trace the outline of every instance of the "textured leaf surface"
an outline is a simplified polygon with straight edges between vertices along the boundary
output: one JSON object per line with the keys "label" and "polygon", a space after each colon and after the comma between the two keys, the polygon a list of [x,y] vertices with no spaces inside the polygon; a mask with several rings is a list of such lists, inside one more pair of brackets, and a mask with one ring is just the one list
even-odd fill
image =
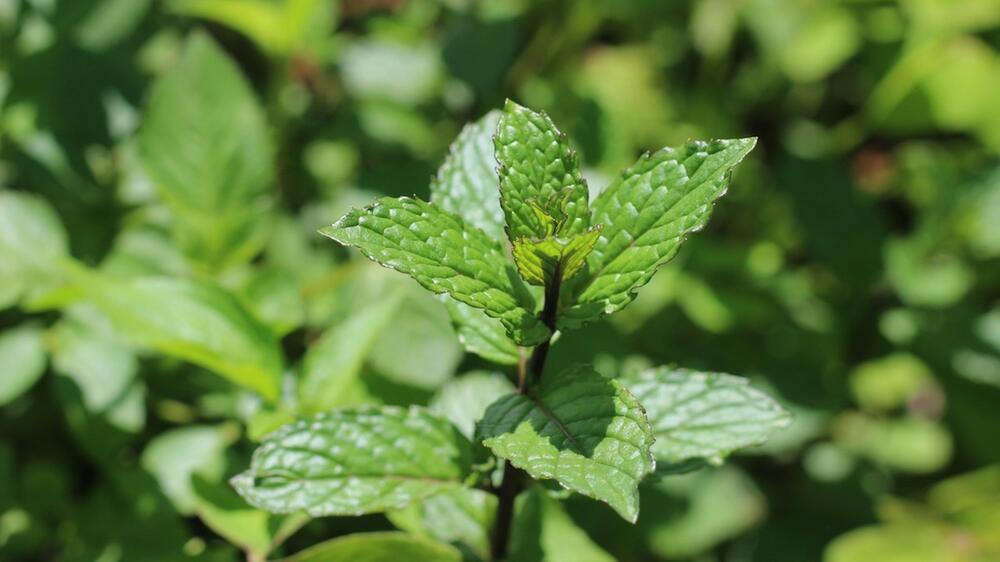
{"label": "textured leaf surface", "polygon": [[336,410],[292,423],[271,434],[255,452],[249,469],[232,480],[234,487],[251,505],[277,513],[304,511],[314,516],[329,515],[356,515],[400,508],[415,500],[461,485],[471,471],[472,460],[471,443],[447,421],[421,408],[382,407],[353,410]]}
{"label": "textured leaf surface", "polygon": [[445,298],[445,303],[452,321],[457,336],[466,350],[496,363],[507,365],[515,365],[519,359],[517,344],[511,340],[499,319],[488,317],[484,311],[469,306],[449,298]]}
{"label": "textured leaf surface", "polygon": [[73,273],[84,296],[108,317],[117,331],[135,344],[200,365],[240,385],[258,392],[268,400],[276,400],[283,367],[282,355],[273,334],[249,314],[232,295],[214,286],[187,280],[167,278],[140,278],[124,280],[73,267]]}
{"label": "textured leaf surface", "polygon": [[175,232],[182,246],[190,254],[213,266],[232,258],[245,258],[262,241],[251,235],[259,223],[260,211],[272,179],[272,150],[264,115],[250,87],[237,68],[214,42],[205,35],[196,32],[188,42],[177,65],[156,82],[152,90],[146,118],[139,137],[143,165],[164,201],[171,207],[177,221]]}
{"label": "textured leaf surface", "polygon": [[588,260],[587,272],[579,277],[573,287],[577,303],[564,311],[561,325],[571,327],[621,309],[633,300],[637,289],[648,282],[658,268],[674,256],[687,236],[706,225],[713,204],[727,189],[731,170],[754,148],[756,138],[691,143],[680,148],[667,148],[643,157],[619,177],[594,200],[592,224],[603,224],[603,230]]}
{"label": "textured leaf surface", "polygon": [[403,561],[424,562],[462,562],[461,553],[453,547],[428,539],[397,532],[377,532],[375,533],[359,533],[333,539],[316,545],[283,560],[283,562],[399,562]]}
{"label": "textured leaf surface", "polygon": [[426,288],[436,293],[446,293],[453,298],[470,306],[484,310],[487,314],[500,320],[512,338],[523,345],[535,345],[549,337],[549,331],[534,314],[534,299],[504,255],[500,244],[475,227],[433,205],[413,198],[381,198],[370,207],[352,210],[330,227],[322,229],[321,233],[345,245],[358,247],[367,257],[383,265],[410,275]]}
{"label": "textured leaf surface", "polygon": [[502,240],[504,236],[504,217],[499,198],[499,180],[496,170],[497,165],[494,155],[493,137],[502,112],[495,110],[485,115],[477,121],[466,125],[451,146],[449,153],[430,185],[431,202],[444,210],[460,216],[468,223],[479,228],[496,240]]}
{"label": "textured leaf surface", "polygon": [[445,417],[469,438],[473,437],[476,423],[480,420],[488,407],[500,397],[507,395],[515,390],[513,384],[503,374],[487,372],[471,372],[459,378],[454,379],[442,386],[432,399],[429,406],[431,410]]}
{"label": "textured leaf surface", "polygon": [[622,381],[644,406],[656,438],[652,450],[657,460],[666,463],[676,463],[691,459],[702,459],[717,464],[735,450],[761,444],[774,432],[790,424],[790,414],[766,394],[748,385],[748,380],[730,375],[661,367],[638,374]]}
{"label": "textured leaf surface", "polygon": [[46,357],[42,333],[38,328],[28,326],[16,328],[0,333],[0,406],[8,403],[17,398],[35,384],[45,371]]}
{"label": "textured leaf surface", "polygon": [[624,518],[634,522],[638,514],[639,498],[637,487],[643,477],[653,471],[654,463],[650,450],[654,438],[641,405],[618,381],[605,378],[587,367],[576,367],[544,378],[533,396],[513,394],[501,398],[488,408],[477,430],[477,435],[493,452],[537,479],[554,479],[566,488],[608,503]]}
{"label": "textured leaf surface", "polygon": [[542,238],[546,236],[546,227],[536,211],[540,210],[562,222],[561,235],[583,232],[589,225],[588,188],[581,174],[578,155],[570,148],[567,137],[557,129],[548,116],[543,113],[536,113],[509,100],[500,119],[494,142],[500,182],[500,203],[506,218],[508,236],[511,242],[523,237]]}
{"label": "textured leaf surface", "polygon": [[513,245],[513,256],[522,279],[529,283],[542,286],[549,286],[554,280],[558,271],[559,282],[570,280],[580,272],[599,237],[601,228],[595,227],[585,232],[573,235],[566,239],[561,239],[551,236],[541,240],[519,239]]}

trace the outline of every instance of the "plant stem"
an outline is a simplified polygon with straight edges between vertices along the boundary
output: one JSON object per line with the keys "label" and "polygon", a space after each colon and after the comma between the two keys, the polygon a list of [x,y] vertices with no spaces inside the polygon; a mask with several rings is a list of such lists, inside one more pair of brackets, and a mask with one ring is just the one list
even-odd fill
{"label": "plant stem", "polygon": [[515,499],[524,487],[526,476],[522,471],[507,463],[504,468],[504,475],[500,486],[496,491],[498,498],[498,503],[494,525],[491,536],[491,560],[498,561],[507,557],[514,514]]}
{"label": "plant stem", "polygon": [[[528,477],[526,473],[507,462],[504,467],[504,473],[500,486],[496,490],[498,505],[491,540],[491,559],[497,561],[507,557],[514,514],[514,506],[517,495],[524,489]],[[524,367],[519,368],[519,385],[518,392],[524,394],[530,391],[530,386],[537,384],[541,379],[551,341],[551,337],[535,348],[527,364],[527,378],[523,374]],[[542,322],[554,333],[557,315],[562,274],[561,263],[557,263],[551,284],[546,287],[545,296],[541,318]],[[525,378],[530,379],[530,385],[525,384]]]}
{"label": "plant stem", "polygon": [[[562,262],[557,262],[553,275],[552,282],[546,287],[543,308],[541,316],[542,321],[553,334],[556,330],[556,324],[562,275]],[[551,341],[551,337],[536,348],[529,362],[528,371],[532,384],[537,384],[541,379]]]}

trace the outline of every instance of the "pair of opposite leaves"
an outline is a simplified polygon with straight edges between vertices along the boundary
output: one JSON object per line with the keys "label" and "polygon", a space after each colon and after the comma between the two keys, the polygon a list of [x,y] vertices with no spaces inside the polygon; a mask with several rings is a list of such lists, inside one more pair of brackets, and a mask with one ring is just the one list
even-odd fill
{"label": "pair of opposite leaves", "polygon": [[[442,293],[499,321],[512,341],[520,346],[534,346],[550,338],[551,330],[540,321],[534,296],[524,282],[545,286],[561,282],[557,329],[572,328],[619,310],[634,300],[635,291],[650,280],[657,269],[675,255],[687,235],[706,224],[714,201],[726,192],[730,172],[755,146],[756,138],[696,142],[647,154],[621,173],[592,203],[577,157],[565,137],[546,116],[508,101],[502,113],[494,111],[464,129],[432,184],[430,203],[412,198],[384,198],[363,209],[352,210],[321,233],[345,245],[354,246],[376,262],[410,275],[431,292]],[[512,246],[514,264],[505,255],[504,231]]]}

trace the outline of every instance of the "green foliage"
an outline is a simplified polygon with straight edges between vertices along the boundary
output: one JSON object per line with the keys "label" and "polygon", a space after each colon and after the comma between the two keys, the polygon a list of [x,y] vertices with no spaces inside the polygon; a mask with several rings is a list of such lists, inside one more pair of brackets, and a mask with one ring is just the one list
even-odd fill
{"label": "green foliage", "polygon": [[653,454],[661,464],[659,469],[694,459],[702,459],[713,464],[720,464],[732,451],[764,443],[772,432],[787,426],[790,421],[790,414],[765,394],[749,386],[746,379],[718,373],[703,373],[687,370],[662,367],[625,378],[622,383],[643,405],[656,440],[651,449]]}
{"label": "green foliage", "polygon": [[588,187],[582,177],[578,157],[570,148],[567,136],[558,130],[547,115],[533,112],[508,100],[498,124],[494,140],[500,180],[500,200],[505,216],[508,237],[513,244],[523,238],[544,238],[553,234],[552,228],[545,223],[554,220],[557,224],[554,234],[570,235],[582,232],[589,224]]}
{"label": "green foliage", "polygon": [[573,286],[574,300],[565,312],[564,326],[570,327],[622,309],[635,298],[635,290],[649,282],[658,268],[675,256],[686,237],[706,224],[714,201],[726,192],[731,171],[756,145],[756,138],[689,144],[679,149],[665,149],[643,157],[608,186],[594,201],[592,223],[604,225],[595,247],[588,257],[588,270]]}
{"label": "green foliage", "polygon": [[482,310],[492,317],[500,320],[513,340],[523,345],[538,344],[550,333],[534,314],[534,299],[503,255],[501,246],[476,227],[468,225],[461,219],[423,201],[405,197],[397,199],[384,198],[367,208],[351,211],[333,225],[322,230],[323,234],[343,244],[359,247],[371,260],[409,275],[430,291],[447,294],[459,302]]}
{"label": "green foliage", "polygon": [[547,376],[540,385],[526,395],[517,393],[502,397],[489,407],[477,427],[477,437],[498,456],[539,479],[554,479],[566,488],[608,503],[625,519],[635,522],[639,512],[638,483],[655,468],[650,449],[653,441],[652,430],[638,401],[617,381],[605,378],[586,367]]}
{"label": "green foliage", "polygon": [[393,562],[399,560],[419,560],[429,562],[460,562],[462,558],[459,551],[437,542],[400,533],[387,532],[385,533],[363,533],[331,540],[316,545],[285,559],[284,562]]}
{"label": "green foliage", "polygon": [[269,187],[273,174],[271,159],[272,150],[263,112],[248,85],[235,66],[211,39],[196,33],[189,40],[177,65],[157,81],[152,90],[144,123],[139,136],[139,145],[144,169],[174,215],[174,235],[186,253],[209,268],[219,268],[229,263],[244,261],[256,253],[262,243],[260,213],[266,209]]}
{"label": "green foliage", "polygon": [[42,339],[42,333],[36,328],[27,326],[13,329],[0,334],[0,359],[5,366],[5,373],[0,388],[0,404],[7,404],[25,392],[44,374],[46,361],[45,348]]}
{"label": "green foliage", "polygon": [[67,253],[68,246],[66,234],[58,217],[46,201],[31,195],[9,192],[0,192],[0,250],[4,258],[0,263],[0,306],[10,306],[47,282],[51,282],[53,270]]}
{"label": "green foliage", "polygon": [[235,383],[253,390],[268,400],[277,400],[283,360],[273,334],[253,318],[232,295],[210,284],[171,278],[142,278],[122,280],[74,267],[71,274],[84,297],[106,315],[116,330],[136,344],[163,354],[187,360],[211,370]]}
{"label": "green foliage", "polygon": [[1000,248],[1000,8],[995,0],[595,2],[240,0],[0,0],[0,560],[187,562],[374,560],[670,562],[853,560],[989,562],[1000,558],[996,432],[1000,394],[1000,310],[996,302]]}
{"label": "green foliage", "polygon": [[402,507],[417,499],[460,486],[472,475],[473,454],[470,442],[446,421],[418,408],[407,409],[385,407],[380,409],[336,410],[290,424],[268,436],[255,454],[249,469],[231,480],[238,492],[254,506],[278,513],[306,512],[313,516],[328,515],[358,515]]}

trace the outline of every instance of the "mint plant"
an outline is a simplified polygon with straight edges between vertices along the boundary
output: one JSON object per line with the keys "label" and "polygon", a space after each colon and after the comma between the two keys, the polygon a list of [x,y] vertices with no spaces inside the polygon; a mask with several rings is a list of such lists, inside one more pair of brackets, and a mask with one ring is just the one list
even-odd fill
{"label": "mint plant", "polygon": [[789,421],[789,414],[770,398],[735,376],[664,367],[608,379],[586,364],[558,371],[546,368],[546,356],[558,333],[598,320],[627,306],[659,267],[674,257],[686,237],[706,224],[714,202],[726,192],[733,169],[755,147],[755,138],[694,142],[644,155],[592,200],[577,157],[566,138],[546,116],[508,101],[502,112],[494,111],[464,129],[431,185],[431,202],[408,197],[380,199],[364,209],[353,209],[321,233],[387,267],[398,270],[445,299],[460,338],[468,350],[494,362],[514,366],[510,384],[487,378],[470,378],[468,389],[442,391],[429,407],[369,407],[322,412],[284,426],[264,439],[247,470],[231,481],[250,504],[275,513],[305,512],[314,516],[389,512],[390,518],[420,501],[444,501],[488,511],[479,524],[490,523],[488,556],[494,559],[508,558],[518,495],[549,480],[566,489],[603,502],[631,523],[639,516],[639,484],[656,472],[661,475],[719,463],[735,450],[759,444]]}

